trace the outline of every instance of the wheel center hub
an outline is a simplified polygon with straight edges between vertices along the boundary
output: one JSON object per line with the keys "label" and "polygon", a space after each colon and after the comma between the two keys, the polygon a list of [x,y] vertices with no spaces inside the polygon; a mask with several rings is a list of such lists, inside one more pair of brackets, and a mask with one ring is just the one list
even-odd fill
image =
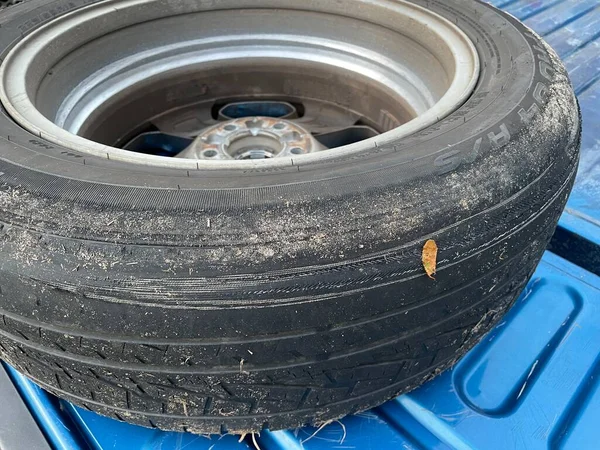
{"label": "wheel center hub", "polygon": [[263,159],[301,155],[319,151],[325,149],[306,129],[294,122],[277,118],[263,117],[245,117],[224,122],[204,130],[187,149],[176,156],[181,158],[211,160],[222,159],[236,159],[240,160]]}

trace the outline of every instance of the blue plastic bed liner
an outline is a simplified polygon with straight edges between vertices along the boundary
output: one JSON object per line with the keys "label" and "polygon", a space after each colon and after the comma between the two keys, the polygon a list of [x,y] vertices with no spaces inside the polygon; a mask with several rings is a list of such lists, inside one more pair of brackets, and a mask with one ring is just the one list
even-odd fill
{"label": "blue plastic bed liner", "polygon": [[[287,431],[265,432],[253,437],[261,450],[330,449],[484,449],[488,450],[565,448],[580,450],[600,441],[600,278],[548,252],[533,278],[515,306],[501,323],[453,369],[413,392],[393,400],[378,408],[328,424],[321,429],[309,428]],[[250,435],[240,442],[237,436],[208,437],[179,433],[167,433],[118,422],[78,408],[53,398],[11,369],[12,377],[49,440],[58,449],[90,448],[106,450],[163,449],[209,450],[255,448]]]}

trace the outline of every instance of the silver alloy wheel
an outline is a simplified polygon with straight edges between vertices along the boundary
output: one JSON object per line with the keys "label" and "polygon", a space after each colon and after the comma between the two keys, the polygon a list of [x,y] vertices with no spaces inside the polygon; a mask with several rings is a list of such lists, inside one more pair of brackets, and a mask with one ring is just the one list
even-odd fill
{"label": "silver alloy wheel", "polygon": [[[64,147],[105,158],[153,166],[189,169],[224,169],[289,166],[299,157],[308,163],[351,154],[404,137],[437,122],[455,110],[470,96],[479,76],[479,60],[474,46],[459,28],[437,14],[404,1],[371,0],[366,8],[363,1],[328,2],[309,0],[298,6],[297,0],[224,0],[217,2],[190,2],[147,0],[107,0],[61,16],[27,36],[14,47],[0,68],[0,98],[11,116],[28,131]],[[294,120],[312,133],[332,132],[355,125],[371,127],[383,134],[348,145],[299,155],[288,153],[276,158],[254,159],[188,159],[148,155],[114,147],[149,125],[180,137],[194,137],[218,123],[214,107],[257,99],[301,104],[303,114]]]}

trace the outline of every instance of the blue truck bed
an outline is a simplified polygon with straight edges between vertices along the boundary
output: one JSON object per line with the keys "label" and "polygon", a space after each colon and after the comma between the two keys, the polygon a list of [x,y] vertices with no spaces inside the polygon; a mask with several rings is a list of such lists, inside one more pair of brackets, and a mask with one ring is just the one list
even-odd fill
{"label": "blue truck bed", "polygon": [[[576,185],[551,247],[520,299],[505,319],[453,369],[415,391],[395,399],[376,409],[328,424],[319,429],[309,428],[288,431],[264,432],[259,436],[196,436],[188,434],[160,432],[114,421],[80,409],[47,394],[6,365],[7,378],[0,376],[0,386],[13,384],[32,416],[23,413],[19,423],[27,425],[31,439],[38,439],[40,431],[52,447],[59,449],[123,449],[206,450],[259,448],[263,450],[298,449],[521,449],[553,448],[580,449],[597,447],[600,437],[600,172],[600,2],[596,0],[495,0],[491,2],[518,17],[544,37],[565,61],[580,101],[584,123],[581,166]],[[9,441],[0,440],[0,447],[9,448]]]}

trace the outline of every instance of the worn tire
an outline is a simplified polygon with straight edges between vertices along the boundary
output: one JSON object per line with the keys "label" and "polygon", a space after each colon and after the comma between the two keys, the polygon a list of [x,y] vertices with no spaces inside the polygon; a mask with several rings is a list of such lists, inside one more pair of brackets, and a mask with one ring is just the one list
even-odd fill
{"label": "worn tire", "polygon": [[13,6],[17,4],[22,2],[24,0],[0,0],[0,9],[3,9],[8,7]]}
{"label": "worn tire", "polygon": [[[466,104],[442,121],[393,145],[374,147],[357,156],[318,166],[301,165],[275,173],[238,172],[216,177],[134,165],[92,157],[51,144],[21,129],[3,110],[0,119],[0,353],[7,362],[51,392],[89,410],[145,426],[202,433],[248,432],[318,423],[370,408],[426,382],[454,363],[486,333],[511,306],[533,272],[553,232],[575,178],[580,137],[578,106],[564,67],[540,38],[513,18],[479,1],[415,0],[459,24],[477,46],[483,65],[479,84]],[[1,12],[0,52],[4,55],[20,37],[46,21],[94,0],[32,0]],[[431,238],[439,245],[437,280],[426,277],[421,260],[422,247]]]}

